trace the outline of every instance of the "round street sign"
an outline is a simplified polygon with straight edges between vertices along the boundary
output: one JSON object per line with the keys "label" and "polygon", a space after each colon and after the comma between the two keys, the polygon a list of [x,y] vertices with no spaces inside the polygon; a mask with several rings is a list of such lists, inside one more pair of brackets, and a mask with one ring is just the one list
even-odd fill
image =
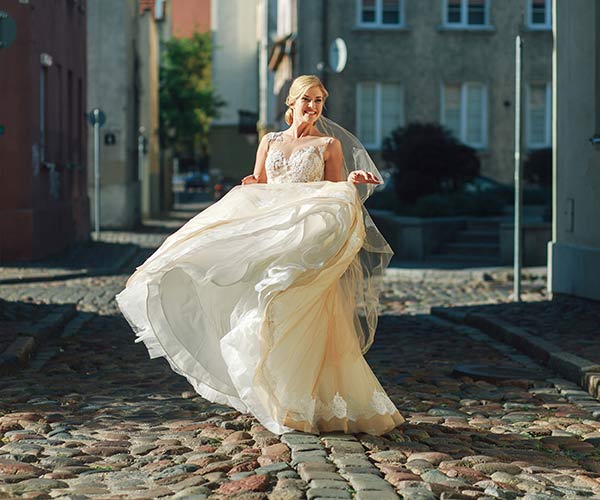
{"label": "round street sign", "polygon": [[329,65],[335,73],[341,73],[344,69],[346,65],[348,53],[347,52],[347,47],[343,39],[338,37],[331,44],[329,48]]}
{"label": "round street sign", "polygon": [[106,116],[104,112],[99,108],[94,108],[88,115],[90,123],[93,126],[97,124],[101,127],[105,124],[106,120]]}
{"label": "round street sign", "polygon": [[12,44],[16,37],[16,24],[13,18],[12,18],[6,13],[0,10],[0,49],[6,48]]}

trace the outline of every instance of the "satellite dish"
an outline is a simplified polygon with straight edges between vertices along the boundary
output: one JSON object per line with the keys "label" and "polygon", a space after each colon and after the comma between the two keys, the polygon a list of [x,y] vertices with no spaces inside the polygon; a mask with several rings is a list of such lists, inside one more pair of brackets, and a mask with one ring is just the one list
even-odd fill
{"label": "satellite dish", "polygon": [[344,69],[346,65],[348,52],[347,51],[347,47],[343,39],[338,37],[331,44],[329,48],[329,67],[336,73],[341,73]]}

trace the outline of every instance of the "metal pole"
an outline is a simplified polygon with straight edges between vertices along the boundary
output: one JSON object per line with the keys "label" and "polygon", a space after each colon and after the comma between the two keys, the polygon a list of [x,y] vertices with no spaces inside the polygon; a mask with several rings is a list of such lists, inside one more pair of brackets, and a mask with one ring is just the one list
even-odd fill
{"label": "metal pole", "polygon": [[521,159],[522,137],[521,131],[522,103],[522,65],[523,43],[521,37],[517,35],[515,43],[515,147],[514,156],[515,160],[514,169],[515,193],[514,208],[514,296],[513,300],[516,302],[521,302],[521,280],[522,258],[522,179]]}
{"label": "metal pole", "polygon": [[95,237],[98,241],[100,234],[100,122],[99,110],[94,110],[95,119],[94,130],[94,180],[95,178],[94,187],[94,206]]}

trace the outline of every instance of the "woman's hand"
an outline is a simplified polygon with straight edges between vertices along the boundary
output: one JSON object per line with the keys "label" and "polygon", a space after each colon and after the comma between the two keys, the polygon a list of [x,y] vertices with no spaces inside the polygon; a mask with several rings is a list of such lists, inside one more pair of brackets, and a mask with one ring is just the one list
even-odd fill
{"label": "woman's hand", "polygon": [[347,181],[354,184],[381,184],[381,182],[373,173],[362,170],[356,170],[351,172],[348,176]]}
{"label": "woman's hand", "polygon": [[242,185],[250,184],[254,184],[259,182],[259,180],[257,176],[253,175],[249,175],[245,177],[241,180]]}

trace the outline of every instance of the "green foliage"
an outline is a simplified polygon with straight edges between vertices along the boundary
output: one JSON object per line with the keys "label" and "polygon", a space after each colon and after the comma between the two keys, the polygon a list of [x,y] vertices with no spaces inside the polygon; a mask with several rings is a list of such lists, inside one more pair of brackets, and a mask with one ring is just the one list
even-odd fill
{"label": "green foliage", "polygon": [[211,65],[212,45],[210,33],[195,33],[191,38],[174,38],[167,41],[163,48],[163,63],[160,70],[160,134],[162,144],[173,148],[177,154],[193,156],[197,150],[206,151],[208,136],[211,120],[218,115],[218,109],[225,104],[216,94],[212,86],[210,69]]}
{"label": "green foliage", "polygon": [[545,149],[534,150],[530,152],[523,165],[523,175],[525,180],[542,187],[549,187],[552,183],[552,148],[543,148]]}
{"label": "green foliage", "polygon": [[475,151],[454,138],[450,131],[437,124],[428,124],[413,123],[392,131],[391,137],[385,138],[382,153],[384,159],[395,167],[396,175],[394,180],[396,191],[402,203],[410,204],[427,195],[453,193],[461,190],[464,184],[479,174],[480,163]]}

